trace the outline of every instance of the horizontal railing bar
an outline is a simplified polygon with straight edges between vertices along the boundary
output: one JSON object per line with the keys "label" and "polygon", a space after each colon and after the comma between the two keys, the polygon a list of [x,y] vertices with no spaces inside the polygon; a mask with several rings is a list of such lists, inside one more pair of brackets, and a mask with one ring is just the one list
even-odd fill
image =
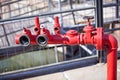
{"label": "horizontal railing bar", "polygon": [[24,17],[20,17],[7,19],[0,20],[0,24],[4,23],[2,22],[7,23],[5,22],[9,23],[7,22],[11,21],[15,20],[13,21],[18,20],[22,20],[35,17],[38,16],[45,16],[57,14],[71,12],[83,10],[94,9],[96,8],[94,7],[87,7],[83,8],[73,9],[61,11],[50,12],[41,14],[29,16]]}
{"label": "horizontal railing bar", "polygon": [[3,80],[6,79],[4,80],[8,79],[6,80],[18,79],[22,79],[32,77],[44,75],[53,73],[63,71],[72,69],[77,68],[78,68],[91,65],[94,64],[98,63],[97,62],[97,56],[95,56],[97,55],[93,56],[82,58],[72,60],[56,63],[43,66],[41,66],[30,68],[25,69],[12,72],[5,73],[1,73],[0,76],[0,80],[3,79]]}
{"label": "horizontal railing bar", "polygon": [[17,1],[13,1],[5,3],[0,5],[0,7],[6,6],[7,4],[7,6],[14,3],[19,2],[24,0],[15,0]]}

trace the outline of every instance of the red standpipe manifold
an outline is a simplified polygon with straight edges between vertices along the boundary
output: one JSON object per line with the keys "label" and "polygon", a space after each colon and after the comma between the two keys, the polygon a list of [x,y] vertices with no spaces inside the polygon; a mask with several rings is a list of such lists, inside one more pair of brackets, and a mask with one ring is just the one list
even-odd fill
{"label": "red standpipe manifold", "polygon": [[25,46],[27,46],[31,44],[37,44],[43,47],[44,46],[46,46],[48,44],[63,44],[72,45],[81,44],[85,45],[87,44],[91,44],[95,46],[97,50],[104,50],[102,49],[107,48],[108,52],[107,53],[107,80],[117,80],[117,52],[118,44],[116,39],[110,34],[104,34],[103,28],[101,27],[95,29],[94,27],[90,25],[90,23],[89,19],[93,18],[94,17],[85,16],[87,17],[84,17],[88,19],[87,26],[83,28],[84,32],[85,33],[79,33],[75,30],[70,30],[68,31],[64,34],[60,34],[60,29],[59,18],[57,17],[55,17],[54,22],[54,28],[55,34],[50,34],[49,30],[41,25],[39,23],[39,19],[37,16],[35,19],[35,25],[34,30],[36,34],[33,35],[29,29],[24,28],[23,32],[24,33],[20,35],[16,35],[15,39],[16,43],[17,44],[21,44]]}

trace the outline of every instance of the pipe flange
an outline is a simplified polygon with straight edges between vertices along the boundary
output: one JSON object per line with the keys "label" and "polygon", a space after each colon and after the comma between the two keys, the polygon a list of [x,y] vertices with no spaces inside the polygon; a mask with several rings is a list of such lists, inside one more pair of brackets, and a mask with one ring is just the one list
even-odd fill
{"label": "pipe flange", "polygon": [[96,37],[97,40],[96,47],[98,50],[102,50],[103,48],[103,28],[97,28],[97,39]]}

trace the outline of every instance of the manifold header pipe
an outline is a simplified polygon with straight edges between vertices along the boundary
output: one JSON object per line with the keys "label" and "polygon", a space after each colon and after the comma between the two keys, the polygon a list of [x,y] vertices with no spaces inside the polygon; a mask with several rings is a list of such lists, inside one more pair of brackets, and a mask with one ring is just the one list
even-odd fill
{"label": "manifold header pipe", "polygon": [[[103,28],[100,28],[94,29],[94,27],[90,25],[90,23],[88,19],[88,22],[86,23],[88,23],[86,27],[83,28],[85,29],[83,29],[85,33],[79,33],[75,30],[70,30],[65,33],[66,34],[60,34],[59,32],[60,30],[59,26],[57,26],[53,27],[58,29],[54,29],[56,34],[50,34],[49,30],[46,28],[44,28],[40,29],[40,34],[38,35],[39,34],[32,35],[29,30],[25,30],[24,34],[28,35],[30,39],[30,44],[39,44],[41,46],[46,46],[48,44],[65,44],[69,45],[84,44],[82,45],[90,44],[95,46],[97,50],[103,50],[105,46],[106,47],[108,51],[107,56],[107,80],[117,80],[117,50],[118,46],[117,41],[112,35],[108,34],[104,34]],[[59,22],[57,18],[56,18],[55,22],[59,24],[58,22]],[[91,18],[93,17],[84,17],[89,19]],[[24,40],[27,41],[27,39]]]}

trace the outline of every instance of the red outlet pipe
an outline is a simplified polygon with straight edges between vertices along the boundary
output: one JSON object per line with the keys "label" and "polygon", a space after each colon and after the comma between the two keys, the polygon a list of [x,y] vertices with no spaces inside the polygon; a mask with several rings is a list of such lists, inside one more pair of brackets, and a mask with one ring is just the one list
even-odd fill
{"label": "red outlet pipe", "polygon": [[36,34],[37,35],[41,34],[40,33],[40,28],[39,17],[35,17],[35,22],[34,31]]}
{"label": "red outlet pipe", "polygon": [[[65,44],[70,45],[81,44],[85,45],[87,44],[91,44],[95,46],[97,50],[102,50],[106,47],[108,49],[107,58],[107,80],[117,80],[117,50],[118,46],[117,41],[112,35],[108,34],[104,34],[103,29],[104,28],[100,28],[94,29],[94,27],[90,25],[89,18],[88,21],[87,26],[83,29],[85,33],[79,33],[75,30],[70,30],[68,31],[64,34],[60,34],[60,29],[58,17],[55,17],[55,22],[54,20],[55,24],[54,22],[55,26],[54,24],[55,35],[50,34],[49,30],[46,28],[42,27],[40,30],[40,34],[32,35],[30,31],[31,30],[24,30],[24,34],[22,36],[27,35],[25,36],[29,36],[24,38],[28,38],[28,39],[30,43],[28,44],[39,44],[41,46],[46,46],[48,44]],[[22,42],[23,41],[24,45],[27,45],[24,42],[27,42],[27,40],[23,38],[20,37],[20,36],[16,36],[16,42],[17,44]],[[87,17],[90,18],[92,17]]]}
{"label": "red outlet pipe", "polygon": [[54,21],[54,28],[55,34],[60,34],[60,27],[59,20],[58,16],[55,16]]}

